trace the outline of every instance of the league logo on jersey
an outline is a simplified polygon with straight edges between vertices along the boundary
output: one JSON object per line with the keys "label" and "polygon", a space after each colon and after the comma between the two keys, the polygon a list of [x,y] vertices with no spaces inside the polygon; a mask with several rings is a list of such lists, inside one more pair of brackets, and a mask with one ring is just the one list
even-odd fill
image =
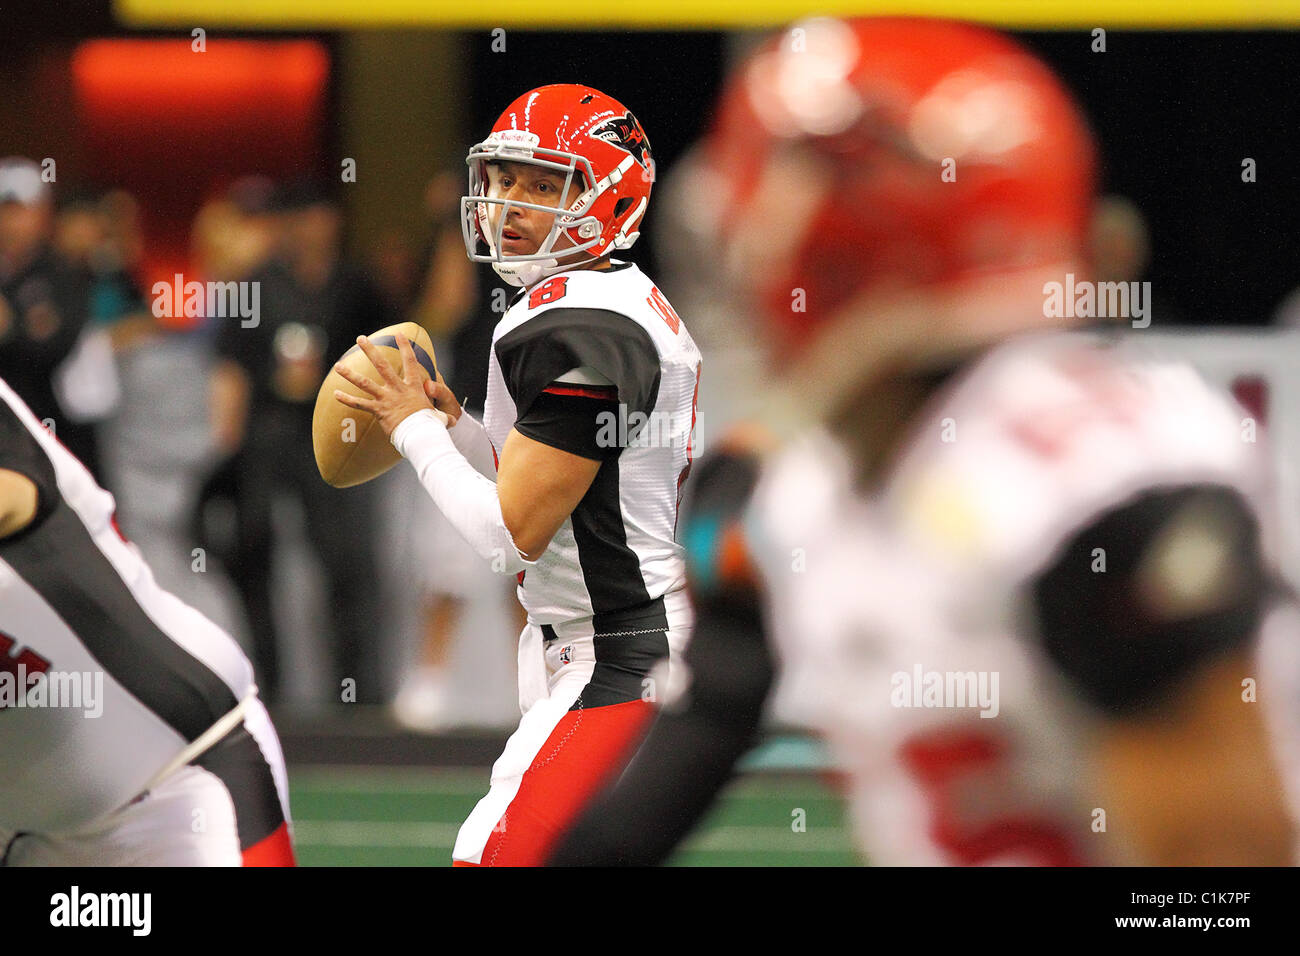
{"label": "league logo on jersey", "polygon": [[629,152],[640,165],[646,168],[650,152],[648,139],[637,120],[629,111],[622,116],[609,119],[592,128],[589,135],[602,140]]}
{"label": "league logo on jersey", "polygon": [[561,664],[568,664],[572,662],[573,645],[569,644],[562,647],[559,653],[559,659]]}

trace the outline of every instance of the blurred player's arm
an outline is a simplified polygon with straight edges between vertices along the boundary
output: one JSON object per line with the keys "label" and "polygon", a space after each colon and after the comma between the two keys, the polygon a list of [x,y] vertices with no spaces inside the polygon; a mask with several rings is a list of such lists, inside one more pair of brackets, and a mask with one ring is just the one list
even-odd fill
{"label": "blurred player's arm", "polygon": [[1241,678],[1259,673],[1250,653],[1235,653],[1206,663],[1182,681],[1164,705],[1148,714],[1110,722],[1101,728],[1091,752],[1101,786],[1099,804],[1116,810],[1108,814],[1108,829],[1113,838],[1130,841],[1137,863],[1166,866],[1294,865],[1294,833],[1260,705],[1242,702]]}
{"label": "blurred player's arm", "polygon": [[696,615],[693,636],[684,656],[690,681],[681,700],[667,704],[625,772],[590,804],[559,841],[547,863],[556,866],[654,865],[663,862],[702,818],[731,777],[738,760],[753,746],[776,668],[761,616],[757,577],[746,554],[739,522],[757,476],[757,461],[746,455],[719,453],[701,458],[692,479],[682,525]]}
{"label": "blurred player's arm", "polygon": [[57,500],[57,485],[53,465],[39,444],[7,404],[0,400],[0,539],[4,539],[35,527],[52,511]]}
{"label": "blurred player's arm", "polygon": [[[1253,647],[1271,582],[1260,551],[1258,526],[1252,511],[1236,491],[1216,485],[1153,490],[1110,512],[1073,537],[1053,566],[1036,579],[1034,597],[1043,647],[1063,675],[1102,716],[1089,748],[1099,807],[1107,811],[1107,839],[1123,840],[1134,861],[1147,865],[1285,864],[1292,862],[1293,833],[1261,706],[1243,699],[1243,679],[1256,676]],[[1105,568],[1099,571],[1097,548],[1104,554]]]}
{"label": "blurred player's arm", "polygon": [[35,483],[24,475],[7,469],[0,468],[0,539],[8,537],[28,527],[37,514],[38,494]]}

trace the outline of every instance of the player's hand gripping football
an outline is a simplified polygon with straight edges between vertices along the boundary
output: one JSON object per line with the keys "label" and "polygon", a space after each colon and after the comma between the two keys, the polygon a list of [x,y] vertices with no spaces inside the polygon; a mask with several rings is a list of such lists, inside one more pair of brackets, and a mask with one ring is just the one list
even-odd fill
{"label": "player's hand gripping football", "polygon": [[446,426],[450,428],[455,426],[462,414],[463,410],[461,405],[450,388],[445,383],[439,370],[436,380],[428,380],[424,382],[425,392],[433,404],[436,410],[442,412],[450,419]]}
{"label": "player's hand gripping football", "polygon": [[[336,389],[333,396],[342,404],[373,414],[388,437],[410,415],[426,409],[431,410],[449,427],[456,419],[435,406],[435,395],[444,409],[455,402],[445,384],[431,380],[422,381],[422,372],[409,340],[398,332],[396,342],[401,357],[402,373],[400,377],[392,369],[378,348],[365,336],[358,336],[357,344],[369,358],[383,381],[378,381],[362,376],[340,364],[335,364],[335,371],[370,397],[354,396]],[[455,404],[455,416],[459,417],[460,407]]]}

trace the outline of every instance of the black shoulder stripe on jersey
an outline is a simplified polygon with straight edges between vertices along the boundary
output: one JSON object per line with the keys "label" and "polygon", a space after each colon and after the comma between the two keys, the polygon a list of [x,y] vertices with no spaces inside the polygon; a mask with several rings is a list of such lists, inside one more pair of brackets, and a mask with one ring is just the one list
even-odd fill
{"label": "black shoulder stripe on jersey", "polygon": [[[1119,714],[1159,705],[1175,683],[1202,661],[1224,650],[1249,644],[1255,637],[1270,583],[1260,550],[1258,522],[1239,492],[1224,486],[1199,485],[1153,489],[1110,511],[1071,538],[1053,564],[1033,581],[1032,594],[1042,646],[1058,669],[1086,699],[1106,711]],[[1218,578],[1198,589],[1200,603],[1184,607],[1172,576],[1182,572],[1171,567],[1164,574],[1168,589],[1151,570],[1160,550],[1182,548],[1178,535],[1187,534],[1200,548],[1207,540],[1224,549]]]}
{"label": "black shoulder stripe on jersey", "polygon": [[502,374],[519,416],[526,414],[536,397],[557,378],[578,367],[593,367],[618,387],[619,400],[629,414],[636,412],[648,414],[656,403],[661,374],[659,355],[648,332],[630,317],[609,310],[558,307],[530,319],[501,337],[494,346]]}
{"label": "black shoulder stripe on jersey", "polygon": [[61,497],[45,522],[33,533],[0,542],[0,555],[59,615],[105,671],[187,740],[192,742],[238,703],[225,681],[160,629],[143,609],[110,561],[97,547],[78,515]]}
{"label": "black shoulder stripe on jersey", "polygon": [[0,467],[28,477],[36,485],[38,498],[36,515],[26,528],[7,540],[12,541],[37,529],[53,511],[59,499],[56,474],[53,464],[36,438],[7,401],[0,399]]}

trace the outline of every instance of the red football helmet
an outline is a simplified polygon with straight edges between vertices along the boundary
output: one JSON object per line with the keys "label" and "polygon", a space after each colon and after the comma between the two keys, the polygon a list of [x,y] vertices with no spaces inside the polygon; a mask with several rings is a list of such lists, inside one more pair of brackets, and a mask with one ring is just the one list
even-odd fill
{"label": "red football helmet", "polygon": [[[592,260],[633,245],[639,234],[637,228],[647,208],[655,171],[647,136],[633,114],[618,101],[588,86],[556,83],[524,93],[502,113],[486,140],[472,147],[466,161],[469,167],[469,195],[462,198],[462,223],[467,252],[473,261],[491,262],[495,270],[509,283],[528,287],[549,274],[573,267],[572,262],[560,266],[556,256],[587,250]],[[553,207],[488,196],[487,166],[494,162],[528,163],[566,174],[561,196],[566,195],[575,175],[582,176],[583,193],[561,214],[554,217],[552,229],[535,254],[509,255],[502,251],[502,233],[510,206],[553,212]],[[494,204],[503,206],[495,229],[489,224],[488,207]],[[556,250],[552,247],[562,232],[568,235],[574,247]],[[480,240],[489,248],[485,255],[477,252]]]}
{"label": "red football helmet", "polygon": [[[1011,39],[986,29],[954,22],[906,18],[844,20],[820,18],[801,22],[768,42],[733,73],[701,152],[715,201],[701,211],[720,243],[718,265],[751,297],[771,330],[771,345],[794,358],[839,314],[876,294],[953,291],[952,301],[964,303],[946,326],[935,321],[932,337],[992,337],[1045,319],[1026,314],[1028,280],[1017,283],[1019,317],[980,300],[1002,280],[1082,258],[1094,188],[1094,146],[1086,123],[1062,85],[1046,66]],[[976,316],[979,311],[1003,312],[1001,319]]]}

